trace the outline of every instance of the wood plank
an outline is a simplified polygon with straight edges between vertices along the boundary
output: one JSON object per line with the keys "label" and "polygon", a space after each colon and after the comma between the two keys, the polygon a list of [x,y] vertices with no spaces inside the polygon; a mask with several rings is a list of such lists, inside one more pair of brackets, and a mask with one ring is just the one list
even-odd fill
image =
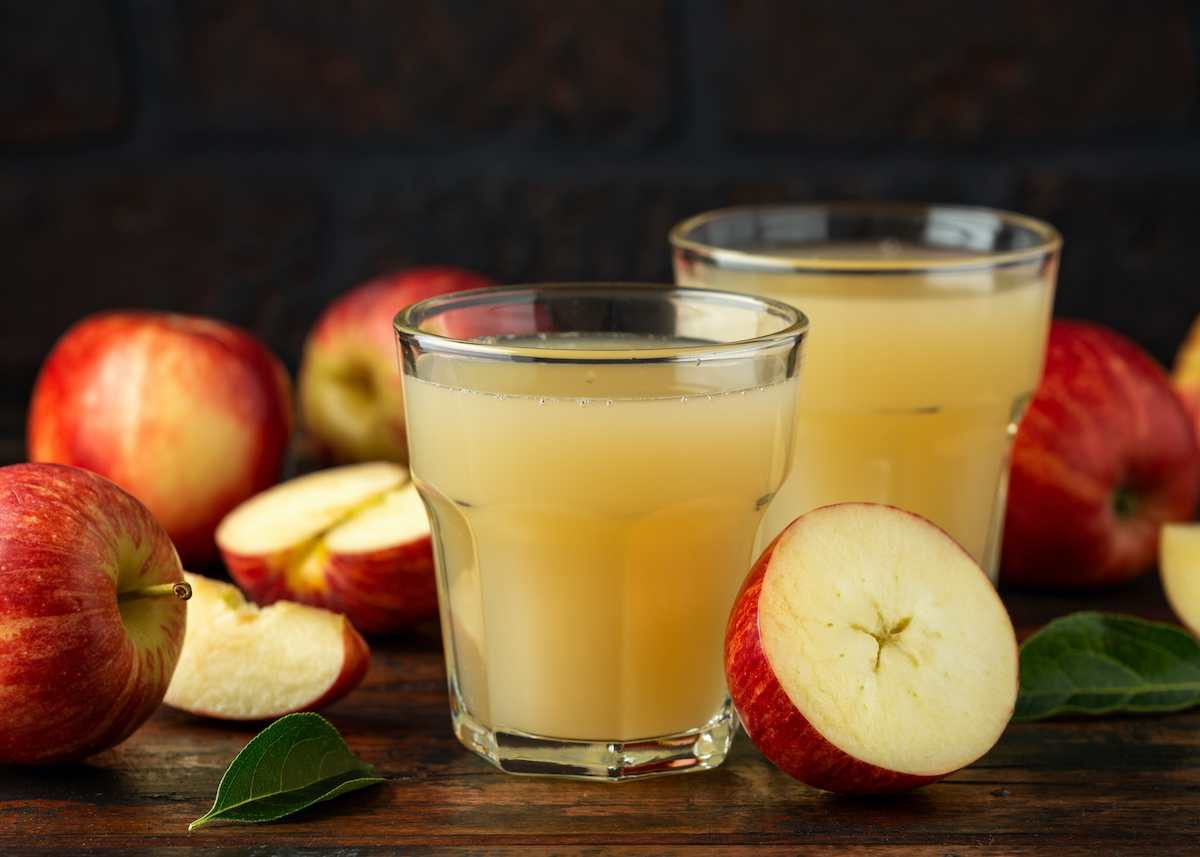
{"label": "wood plank", "polygon": [[[726,764],[715,771],[631,783],[604,784],[517,777],[501,773],[460,746],[451,734],[440,639],[435,622],[406,635],[373,643],[372,668],[360,690],[323,712],[361,758],[376,765],[388,781],[270,824],[214,822],[189,833],[186,825],[209,809],[224,770],[262,725],[233,724],[199,718],[164,707],[126,743],[77,765],[42,768],[0,767],[0,854],[160,855],[165,850],[222,855],[349,853],[434,855],[623,854],[647,849],[656,854],[789,855],[918,855],[1022,853],[1073,855],[1200,854],[1200,710],[1159,717],[1077,718],[1010,726],[995,748],[977,763],[928,789],[884,799],[854,799],[825,794],[797,783],[773,767],[742,734]],[[1096,594],[1001,591],[1022,640],[1053,618],[1080,609],[1104,610],[1174,621],[1154,574],[1130,586]]]}
{"label": "wood plank", "polygon": [[[187,824],[210,808],[221,774],[259,727],[221,723],[164,708],[129,741],[82,764],[42,769],[5,768],[0,787],[0,853],[138,854],[138,849],[218,849],[221,854],[249,854],[264,846],[300,855],[307,849],[355,848],[354,853],[621,853],[648,848],[663,854],[703,853],[716,848],[729,854],[805,853],[929,854],[1021,851],[1067,855],[1119,850],[1126,854],[1200,853],[1200,710],[1159,717],[1079,718],[1010,726],[991,754],[947,780],[917,792],[885,799],[854,799],[825,794],[795,782],[769,764],[743,734],[726,764],[714,771],[616,785],[508,776],[463,749],[451,735],[438,628],[431,624],[410,635],[375,644],[371,671],[360,690],[324,712],[357,755],[377,766],[388,782],[266,825],[213,822],[189,834]],[[1025,635],[1052,616],[1075,608],[1110,609],[1119,606],[1158,618],[1170,618],[1156,584],[1149,580],[1122,592],[1081,599],[1024,593],[1005,594],[1017,624]]]}

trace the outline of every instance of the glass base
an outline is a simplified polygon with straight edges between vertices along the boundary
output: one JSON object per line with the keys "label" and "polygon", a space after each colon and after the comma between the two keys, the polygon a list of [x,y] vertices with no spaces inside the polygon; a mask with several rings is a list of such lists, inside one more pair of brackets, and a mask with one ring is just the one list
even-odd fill
{"label": "glass base", "polygon": [[641,740],[612,742],[568,740],[534,735],[512,730],[490,729],[460,707],[452,695],[452,717],[455,734],[464,745],[502,770],[514,774],[591,780],[620,781],[716,768],[724,760],[729,751],[738,723],[731,703],[727,700],[720,714],[703,727],[667,736]]}

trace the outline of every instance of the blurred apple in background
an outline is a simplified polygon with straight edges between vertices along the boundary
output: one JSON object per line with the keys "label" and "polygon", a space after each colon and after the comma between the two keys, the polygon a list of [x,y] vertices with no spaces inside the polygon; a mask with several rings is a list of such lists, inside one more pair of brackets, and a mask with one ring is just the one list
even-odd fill
{"label": "blurred apple in background", "polygon": [[222,321],[195,316],[131,310],[106,312],[85,318],[63,334],[44,361],[35,384],[26,427],[29,459],[79,466],[107,477],[141,499],[165,527],[186,565],[196,566],[217,560],[213,533],[220,519],[237,504],[279,480],[292,428],[291,381],[281,361],[252,334]]}
{"label": "blurred apple in background", "polygon": [[1104,326],[1081,321],[1057,320],[1052,323],[1043,377],[1015,438],[999,579],[1005,583],[1051,588],[1094,588],[1122,583],[1149,571],[1156,564],[1162,524],[1194,519],[1200,494],[1200,449],[1191,422],[1163,367],[1138,345]]}
{"label": "blurred apple in background", "polygon": [[430,527],[427,513],[405,466],[392,462],[368,462],[324,469],[280,483],[239,505],[220,524],[216,536],[225,565],[234,581],[258,604],[265,605],[284,599],[321,607],[346,615],[357,629],[370,637],[395,633],[437,613],[437,597]]}
{"label": "blurred apple in background", "polygon": [[141,502],[112,483],[89,471],[51,464],[18,464],[0,468],[0,762],[23,764],[46,764],[76,761],[113,746],[127,738],[158,708],[173,674],[185,635],[187,590],[180,561],[166,532]]}
{"label": "blurred apple in background", "polygon": [[416,301],[441,294],[496,285],[493,280],[481,274],[455,267],[428,266],[411,268],[363,283],[331,302],[320,315],[306,338],[297,380],[298,401],[307,453],[318,465],[383,460],[407,462],[407,446],[400,376],[392,321],[397,312]]}
{"label": "blurred apple in background", "polygon": [[1196,316],[1183,341],[1177,350],[1172,370],[1172,382],[1192,421],[1198,440],[1200,442],[1200,316]]}
{"label": "blurred apple in background", "polygon": [[838,793],[877,794],[900,792],[935,782],[982,757],[998,740],[1013,713],[1018,683],[1018,648],[1013,626],[994,586],[976,562],[944,531],[919,516],[885,505],[850,503],[820,508],[798,518],[765,549],[751,569],[737,597],[725,634],[725,667],[731,697],[746,732],[767,758],[788,774],[809,785]]}
{"label": "blurred apple in background", "polygon": [[188,607],[188,626],[178,664],[164,699],[165,704],[199,715],[229,720],[250,721],[274,719],[295,711],[316,710],[337,701],[359,685],[370,667],[370,648],[346,617],[320,608],[284,601],[262,608],[248,602],[233,584],[189,573],[185,576],[193,591]]}

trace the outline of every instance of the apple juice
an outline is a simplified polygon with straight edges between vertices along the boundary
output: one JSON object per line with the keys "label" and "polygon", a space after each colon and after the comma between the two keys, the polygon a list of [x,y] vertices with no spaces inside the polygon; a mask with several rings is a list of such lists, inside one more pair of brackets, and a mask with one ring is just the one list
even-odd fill
{"label": "apple juice", "polygon": [[[456,704],[487,729],[586,741],[629,741],[695,730],[714,720],[728,703],[722,660],[723,636],[731,605],[752,560],[754,538],[763,509],[786,475],[798,377],[761,387],[747,373],[748,363],[731,364],[719,389],[689,385],[690,365],[496,363],[460,364],[453,378],[409,381],[406,396],[413,477],[431,511],[439,557],[447,654]],[[588,347],[623,348],[628,342],[590,343]]]}
{"label": "apple juice", "polygon": [[766,514],[758,544],[761,549],[792,520],[811,509],[844,501],[868,501],[898,506],[930,519],[956,538],[995,580],[1012,434],[1039,381],[1052,301],[1054,269],[1030,263],[1000,267],[949,267],[899,272],[887,270],[902,258],[980,260],[979,254],[886,242],[745,249],[776,257],[835,259],[846,268],[796,273],[727,269],[705,264],[677,265],[679,284],[769,296],[795,305],[811,320],[791,475]]}

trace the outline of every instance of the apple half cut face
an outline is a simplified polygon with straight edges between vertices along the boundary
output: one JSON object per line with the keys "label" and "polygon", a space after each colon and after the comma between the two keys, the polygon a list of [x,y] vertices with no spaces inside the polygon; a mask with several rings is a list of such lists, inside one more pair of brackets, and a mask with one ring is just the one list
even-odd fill
{"label": "apple half cut face", "polygon": [[258,604],[265,605],[284,599],[317,606],[346,615],[360,632],[369,636],[395,633],[437,613],[437,597],[430,526],[427,513],[405,466],[389,462],[364,462],[321,470],[283,482],[245,501],[222,520],[215,537],[223,560],[233,580]]}
{"label": "apple half cut face", "polygon": [[1011,717],[1017,693],[1018,647],[1011,621],[995,589],[976,562],[944,531],[919,516],[888,506],[852,503],[819,508],[797,519],[762,552],[740,591],[726,632],[726,676],[734,703],[749,737],[772,762],[799,781],[824,790],[852,794],[880,794],[904,791],[932,783],[977,760],[995,744]]}
{"label": "apple half cut face", "polygon": [[235,585],[186,572],[185,578],[193,589],[188,608],[188,624],[180,659],[164,698],[165,704],[194,714],[227,720],[256,721],[277,718],[292,712],[322,708],[349,693],[362,681],[370,665],[370,648],[344,616],[320,608],[283,601],[262,609],[247,601]]}

